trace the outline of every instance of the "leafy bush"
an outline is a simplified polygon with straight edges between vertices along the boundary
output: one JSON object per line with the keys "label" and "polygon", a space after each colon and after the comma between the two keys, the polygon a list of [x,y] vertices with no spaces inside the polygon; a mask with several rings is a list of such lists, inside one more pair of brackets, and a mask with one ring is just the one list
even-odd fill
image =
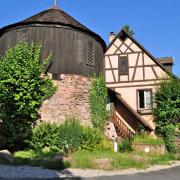
{"label": "leafy bush", "polygon": [[82,148],[85,149],[93,150],[93,148],[94,148],[98,145],[102,144],[103,141],[104,143],[103,138],[104,140],[102,133],[99,129],[87,127],[83,127],[83,139]]}
{"label": "leafy bush", "polygon": [[55,124],[46,123],[42,123],[35,128],[34,128],[32,132],[32,136],[31,140],[27,141],[32,148],[37,151],[41,152],[44,148],[49,147],[53,148],[53,147],[57,140],[59,132],[59,126],[58,126]]}
{"label": "leafy bush", "polygon": [[169,80],[165,80],[161,82],[161,83],[157,88],[154,99],[155,101],[156,106],[153,112],[156,125],[156,133],[162,136],[163,136],[168,151],[173,152],[174,150],[174,146],[176,145],[172,145],[174,137],[171,137],[175,135],[174,130],[173,130],[177,120],[178,119],[180,118],[180,80],[173,77],[172,76]]}
{"label": "leafy bush", "polygon": [[161,129],[164,126],[171,124],[175,125],[176,124],[176,120],[180,118],[180,81],[177,79],[172,78],[168,80],[164,80],[157,88],[154,99],[156,104],[154,111],[153,110],[156,126],[156,132],[161,134]]}
{"label": "leafy bush", "polygon": [[112,141],[111,141],[108,139],[106,138],[108,137],[104,137],[101,142],[100,145],[99,143],[97,147],[96,145],[96,150],[100,151],[109,152],[114,152],[113,145]]}
{"label": "leafy bush", "polygon": [[101,77],[93,78],[89,89],[89,97],[90,101],[91,115],[92,121],[95,128],[100,128],[98,129],[104,130],[104,127],[108,117],[108,113],[106,109],[107,101],[108,93],[107,95],[107,90],[103,76],[99,76]]}
{"label": "leafy bush", "polygon": [[119,151],[122,152],[131,152],[133,150],[132,147],[132,140],[128,138],[125,138],[119,145]]}
{"label": "leafy bush", "polygon": [[0,60],[0,118],[3,122],[3,128],[5,129],[6,135],[8,139],[8,143],[9,147],[14,147],[18,145],[23,145],[25,140],[31,138],[31,130],[32,124],[36,119],[38,115],[38,110],[44,100],[51,96],[55,91],[52,82],[45,76],[41,79],[41,75],[44,71],[44,69],[47,64],[49,57],[43,61],[44,63],[40,62],[41,45],[32,43],[23,42],[18,44],[13,48],[9,49],[4,56]]}
{"label": "leafy bush", "polygon": [[164,138],[164,140],[166,147],[167,151],[171,153],[176,153],[175,137],[175,126],[171,124],[170,125],[164,126],[162,129],[162,134]]}
{"label": "leafy bush", "polygon": [[60,126],[59,127],[58,142],[56,142],[56,146],[60,148],[64,151],[71,151],[76,150],[81,147],[83,140],[83,129],[79,122],[78,121],[73,119],[70,119],[65,122],[65,123]]}
{"label": "leafy bush", "polygon": [[92,149],[96,146],[102,141],[103,137],[100,131],[100,130],[93,128],[81,126],[79,122],[75,119],[68,119],[65,123],[60,125],[45,123],[40,124],[40,125],[33,129],[32,138],[31,142],[29,140],[30,147],[38,151],[43,151],[43,149],[49,149],[49,151],[57,151],[70,152],[75,151],[79,149]]}
{"label": "leafy bush", "polygon": [[163,139],[159,137],[155,139],[150,136],[146,134],[142,134],[140,135],[136,135],[133,139],[133,143],[136,144],[141,144],[156,145],[164,145],[164,140]]}

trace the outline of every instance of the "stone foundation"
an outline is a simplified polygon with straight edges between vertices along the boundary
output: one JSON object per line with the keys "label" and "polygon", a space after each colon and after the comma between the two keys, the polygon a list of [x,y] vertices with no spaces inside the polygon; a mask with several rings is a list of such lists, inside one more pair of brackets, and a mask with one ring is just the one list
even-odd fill
{"label": "stone foundation", "polygon": [[165,146],[163,145],[156,145],[142,144],[133,144],[132,147],[134,151],[135,149],[135,151],[144,153],[147,148],[149,149],[149,153],[152,154],[161,154],[161,155],[165,154],[166,150],[165,151]]}
{"label": "stone foundation", "polygon": [[113,122],[107,122],[106,125],[105,129],[105,133],[106,137],[109,137],[107,138],[113,141],[117,140],[118,138],[118,136]]}
{"label": "stone foundation", "polygon": [[67,117],[71,117],[72,116],[76,117],[80,120],[81,124],[87,125],[91,125],[90,110],[88,94],[89,84],[90,86],[90,80],[89,78],[77,75],[60,75],[52,78],[58,80],[53,80],[53,84],[57,86],[57,90],[54,96],[44,102],[39,112],[41,117],[41,120],[47,122],[63,123]]}

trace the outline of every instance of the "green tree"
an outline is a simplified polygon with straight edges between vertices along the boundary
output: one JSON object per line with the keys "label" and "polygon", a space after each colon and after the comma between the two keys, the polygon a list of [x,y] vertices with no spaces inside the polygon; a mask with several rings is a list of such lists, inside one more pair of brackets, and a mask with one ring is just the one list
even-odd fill
{"label": "green tree", "polygon": [[131,36],[133,36],[135,33],[130,27],[129,25],[124,25],[123,28],[124,31],[126,32]]}
{"label": "green tree", "polygon": [[106,109],[107,101],[107,97],[108,97],[106,85],[104,80],[103,76],[99,76],[101,77],[93,78],[92,77],[92,81],[89,90],[89,96],[90,102],[91,116],[93,124],[95,128],[100,128],[98,129],[104,130],[104,127],[106,122],[108,118],[108,113]]}
{"label": "green tree", "polygon": [[45,63],[40,63],[41,45],[39,44],[21,42],[14,47],[9,49],[4,56],[0,60],[0,119],[2,119],[4,128],[7,136],[10,147],[13,147],[24,144],[25,140],[30,138],[31,132],[32,123],[37,119],[38,115],[38,110],[44,100],[54,94],[55,88],[50,80],[47,76],[41,77],[47,64],[49,57],[43,61]]}
{"label": "green tree", "polygon": [[156,106],[154,110],[153,111],[154,116],[156,125],[156,133],[163,136],[165,140],[167,150],[171,152],[174,152],[174,134],[176,133],[172,132],[176,129],[172,127],[174,126],[175,127],[176,122],[180,117],[180,80],[172,77],[168,80],[165,80],[160,83],[157,87],[154,99]]}

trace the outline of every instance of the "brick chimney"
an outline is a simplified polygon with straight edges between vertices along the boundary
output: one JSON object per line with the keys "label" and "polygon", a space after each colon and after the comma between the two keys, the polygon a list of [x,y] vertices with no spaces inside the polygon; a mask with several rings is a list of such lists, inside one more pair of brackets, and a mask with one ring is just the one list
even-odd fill
{"label": "brick chimney", "polygon": [[110,32],[109,37],[109,42],[110,42],[115,38],[116,34],[114,32]]}
{"label": "brick chimney", "polygon": [[174,59],[171,57],[160,57],[162,58],[157,58],[157,59],[160,63],[161,64],[168,70],[171,72],[172,72],[173,65],[174,63]]}

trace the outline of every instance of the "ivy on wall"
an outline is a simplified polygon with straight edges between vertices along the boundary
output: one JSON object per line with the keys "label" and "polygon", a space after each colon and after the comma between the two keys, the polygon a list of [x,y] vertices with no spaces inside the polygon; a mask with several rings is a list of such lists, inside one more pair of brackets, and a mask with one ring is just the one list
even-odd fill
{"label": "ivy on wall", "polygon": [[108,118],[108,113],[106,109],[107,104],[107,100],[108,96],[107,89],[104,78],[103,76],[98,76],[100,77],[96,77],[92,78],[91,83],[89,90],[90,110],[91,108],[91,117],[93,125],[96,128],[100,128],[98,129],[104,130],[104,127],[106,122]]}

